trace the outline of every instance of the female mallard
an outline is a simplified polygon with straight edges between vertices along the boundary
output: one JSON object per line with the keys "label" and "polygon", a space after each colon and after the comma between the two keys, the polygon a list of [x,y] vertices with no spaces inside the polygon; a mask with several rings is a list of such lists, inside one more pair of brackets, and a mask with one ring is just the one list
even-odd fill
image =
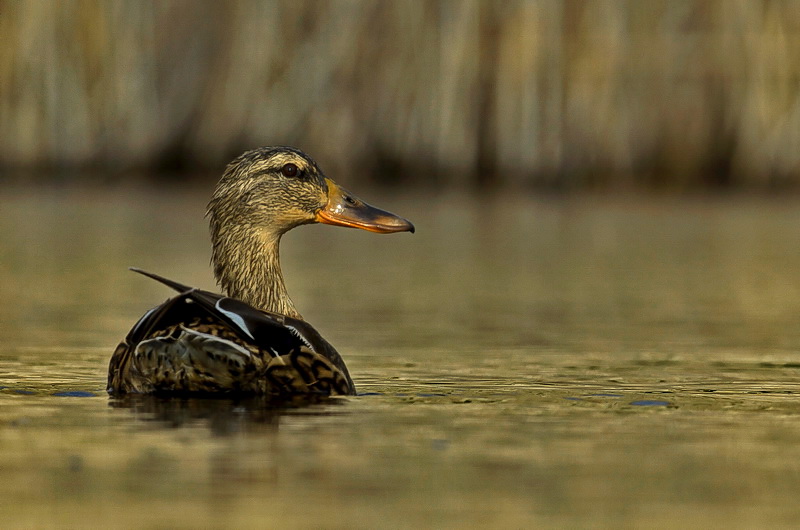
{"label": "female mallard", "polygon": [[299,315],[287,293],[279,263],[279,244],[282,234],[297,226],[317,222],[385,233],[415,230],[409,221],[364,203],[326,177],[314,161],[300,150],[284,147],[267,147],[246,152],[230,163],[216,188],[207,209],[213,246],[212,259],[215,277],[228,296],[191,288],[146,272],[136,270],[175,289],[179,294],[145,313],[114,352],[109,365],[108,388],[109,393],[248,393],[286,396],[301,394],[355,394],[355,388],[341,356]]}

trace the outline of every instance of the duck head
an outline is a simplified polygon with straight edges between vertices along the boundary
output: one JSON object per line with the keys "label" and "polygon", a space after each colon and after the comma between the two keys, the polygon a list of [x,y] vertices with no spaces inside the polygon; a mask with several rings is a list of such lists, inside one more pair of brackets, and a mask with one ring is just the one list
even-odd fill
{"label": "duck head", "polygon": [[299,150],[287,147],[267,147],[246,152],[229,164],[214,193],[208,209],[208,214],[212,222],[223,219],[230,224],[244,223],[258,227],[268,233],[279,235],[299,225],[318,222],[332,225],[357,228],[379,233],[414,232],[413,224],[401,217],[369,205],[327,177],[311,157]]}
{"label": "duck head", "polygon": [[215,190],[207,211],[210,224],[213,249],[212,258],[216,278],[228,294],[264,310],[299,317],[286,292],[279,264],[278,249],[281,236],[290,229],[303,224],[320,223],[361,229],[379,233],[414,232],[414,226],[408,220],[369,205],[329,179],[309,156],[299,150],[287,147],[265,147],[244,153],[229,164]]}

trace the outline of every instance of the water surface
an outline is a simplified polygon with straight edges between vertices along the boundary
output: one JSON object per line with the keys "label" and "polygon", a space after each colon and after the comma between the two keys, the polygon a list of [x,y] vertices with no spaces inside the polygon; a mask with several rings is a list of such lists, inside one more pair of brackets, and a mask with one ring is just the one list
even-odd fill
{"label": "water surface", "polygon": [[416,222],[418,233],[384,236],[324,226],[302,227],[288,235],[281,250],[289,288],[300,311],[344,355],[361,396],[276,409],[256,400],[111,399],[104,393],[106,366],[113,348],[143,312],[171,295],[163,286],[125,270],[134,265],[202,288],[214,288],[203,209],[208,189],[12,190],[0,195],[0,474],[0,511],[5,527],[323,527],[327,528],[498,527],[792,527],[800,518],[800,267],[800,199],[635,197],[631,198],[360,194]]}

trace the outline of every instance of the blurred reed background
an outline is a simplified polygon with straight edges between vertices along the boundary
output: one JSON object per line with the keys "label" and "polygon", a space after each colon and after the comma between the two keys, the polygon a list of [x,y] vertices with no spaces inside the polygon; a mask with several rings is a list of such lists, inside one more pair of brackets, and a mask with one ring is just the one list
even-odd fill
{"label": "blurred reed background", "polygon": [[553,188],[637,186],[783,188],[800,183],[800,2],[793,0],[537,0],[323,1],[109,0],[0,0],[0,174],[22,182],[56,178],[116,180],[132,172],[217,171],[233,156],[250,147],[275,143],[296,145],[313,154],[330,174],[349,172],[347,183],[362,179],[445,185],[520,185]]}

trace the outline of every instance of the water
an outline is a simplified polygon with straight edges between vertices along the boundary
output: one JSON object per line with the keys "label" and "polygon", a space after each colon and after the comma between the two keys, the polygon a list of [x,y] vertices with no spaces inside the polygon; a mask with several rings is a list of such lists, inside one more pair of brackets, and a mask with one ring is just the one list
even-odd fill
{"label": "water", "polygon": [[170,295],[163,286],[125,270],[135,265],[199,287],[214,288],[208,265],[209,245],[202,213],[208,189],[190,189],[52,190],[11,190],[0,196],[0,387],[0,513],[4,527],[294,527],[357,528],[472,527],[734,527],[794,527],[800,516],[800,273],[800,199],[553,197],[361,194],[415,222],[418,233],[384,236],[322,226],[301,228],[288,234],[281,252],[288,284],[299,310],[344,355],[361,396],[273,409],[256,400],[110,399],[104,392],[107,361],[115,345],[144,311]]}

